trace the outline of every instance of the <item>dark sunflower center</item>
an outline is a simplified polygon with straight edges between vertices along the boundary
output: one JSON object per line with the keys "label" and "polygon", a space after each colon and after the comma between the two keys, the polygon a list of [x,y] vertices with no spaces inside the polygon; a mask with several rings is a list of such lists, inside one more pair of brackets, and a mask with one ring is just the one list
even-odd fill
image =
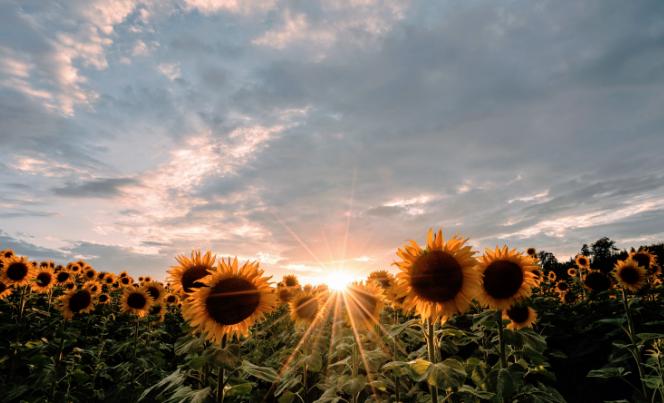
{"label": "dark sunflower center", "polygon": [[233,325],[241,322],[251,316],[256,310],[260,302],[260,294],[256,286],[251,282],[243,278],[231,277],[219,281],[210,289],[210,293],[205,302],[205,306],[208,313],[218,324],[225,325]]}
{"label": "dark sunflower center", "polygon": [[105,303],[108,299],[108,296],[105,294],[103,294],[99,296],[99,301],[103,303],[104,301]]}
{"label": "dark sunflower center", "polygon": [[516,294],[522,285],[524,280],[524,274],[520,265],[514,262],[506,260],[496,260],[488,265],[484,273],[484,289],[492,298],[501,299],[509,298]]}
{"label": "dark sunflower center", "polygon": [[594,291],[604,291],[610,288],[611,284],[609,278],[604,274],[600,272],[590,272],[586,277],[584,283],[587,287]]}
{"label": "dark sunflower center", "polygon": [[528,248],[527,250],[527,254],[531,256],[535,255],[536,254],[536,250],[533,248]]}
{"label": "dark sunflower center", "polygon": [[37,275],[36,280],[37,284],[42,287],[48,286],[51,282],[52,280],[52,276],[50,273],[46,272],[42,272]]}
{"label": "dark sunflower center", "polygon": [[150,314],[154,315],[158,315],[160,314],[162,310],[162,306],[159,304],[152,306],[150,310]]}
{"label": "dark sunflower center", "polygon": [[207,266],[193,266],[184,271],[181,279],[182,287],[185,292],[191,292],[195,288],[200,288],[203,284],[197,281],[210,274]]}
{"label": "dark sunflower center", "polygon": [[121,279],[121,283],[125,285],[129,284],[130,282],[128,277],[122,277]]}
{"label": "dark sunflower center", "polygon": [[67,283],[65,286],[65,288],[69,290],[73,289],[76,285],[73,283]]}
{"label": "dark sunflower center", "polygon": [[557,285],[558,290],[562,291],[566,291],[568,288],[568,284],[565,282],[559,282]]}
{"label": "dark sunflower center", "polygon": [[383,277],[377,279],[377,282],[380,287],[384,289],[388,289],[391,285],[390,279]]}
{"label": "dark sunflower center", "polygon": [[69,278],[69,273],[65,272],[59,272],[56,278],[58,282],[63,282],[68,280]]}
{"label": "dark sunflower center", "polygon": [[639,273],[636,267],[630,266],[626,266],[619,272],[619,276],[623,282],[630,285],[639,283],[640,277]]}
{"label": "dark sunflower center", "polygon": [[439,251],[430,251],[417,258],[412,267],[411,274],[410,285],[417,296],[428,301],[439,302],[444,302],[453,299],[461,289],[463,284],[463,275],[462,268],[456,258],[447,252]]}
{"label": "dark sunflower center", "polygon": [[289,287],[294,287],[298,285],[298,281],[296,279],[292,278],[287,278],[285,281],[285,285]]}
{"label": "dark sunflower center", "polygon": [[21,262],[14,262],[9,264],[6,268],[6,274],[8,278],[14,281],[19,281],[25,278],[28,273],[28,267],[25,263]]}
{"label": "dark sunflower center", "polygon": [[144,309],[147,304],[147,300],[143,294],[139,293],[132,293],[128,296],[127,300],[127,304],[130,308],[137,309]]}
{"label": "dark sunflower center", "polygon": [[589,263],[588,262],[587,258],[583,257],[580,257],[578,260],[579,264],[583,266],[585,266]]}
{"label": "dark sunflower center", "polygon": [[0,293],[4,292],[7,288],[6,284],[5,284],[2,282],[0,282]]}
{"label": "dark sunflower center", "polygon": [[95,277],[95,272],[93,271],[87,271],[86,273],[86,277],[89,279],[91,279]]}
{"label": "dark sunflower center", "polygon": [[170,303],[174,303],[175,301],[175,297],[171,295],[170,294],[167,298],[167,302]]}
{"label": "dark sunflower center", "polygon": [[8,251],[4,252],[4,257],[8,259],[9,258],[10,258],[15,254],[11,251]]}
{"label": "dark sunflower center", "polygon": [[146,290],[151,297],[156,300],[159,298],[160,294],[160,292],[158,288],[154,286],[149,286],[151,287],[147,287]]}
{"label": "dark sunflower center", "polygon": [[527,321],[529,316],[529,310],[527,306],[523,305],[517,305],[510,307],[507,311],[507,315],[513,322],[518,323],[523,323]]}
{"label": "dark sunflower center", "polygon": [[92,300],[91,295],[87,290],[80,290],[73,294],[69,300],[69,309],[75,313],[87,308],[90,304]]}
{"label": "dark sunflower center", "polygon": [[643,267],[647,270],[649,270],[650,266],[650,258],[647,254],[643,253],[637,253],[632,256],[633,260],[637,262],[638,265]]}
{"label": "dark sunflower center", "polygon": [[298,317],[303,319],[310,320],[314,318],[317,312],[318,308],[318,304],[315,298],[311,297],[304,297],[298,301],[296,308],[296,313]]}

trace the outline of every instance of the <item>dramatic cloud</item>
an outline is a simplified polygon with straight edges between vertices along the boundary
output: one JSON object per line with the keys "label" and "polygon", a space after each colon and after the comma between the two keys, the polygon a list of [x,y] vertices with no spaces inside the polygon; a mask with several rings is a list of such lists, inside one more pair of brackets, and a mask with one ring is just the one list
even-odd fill
{"label": "dramatic cloud", "polygon": [[70,259],[83,256],[104,270],[122,270],[161,276],[177,254],[204,247],[221,255],[260,260],[272,275],[296,272],[306,281],[319,281],[330,270],[346,266],[360,275],[393,263],[395,248],[411,238],[422,241],[428,228],[442,226],[448,235],[457,232],[468,237],[478,249],[504,243],[520,248],[535,246],[565,256],[575,254],[581,244],[609,235],[623,247],[664,240],[664,115],[663,3],[659,1],[530,2],[333,0],[300,2],[215,0],[101,1],[7,2],[0,5],[0,242],[34,258]]}

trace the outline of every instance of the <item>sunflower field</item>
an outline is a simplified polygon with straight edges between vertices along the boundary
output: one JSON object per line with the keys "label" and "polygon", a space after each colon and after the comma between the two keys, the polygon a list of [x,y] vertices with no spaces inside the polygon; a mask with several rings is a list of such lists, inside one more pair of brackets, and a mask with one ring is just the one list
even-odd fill
{"label": "sunflower field", "polygon": [[99,271],[84,261],[64,262],[34,261],[7,248],[0,252],[0,399],[5,402],[433,402],[664,402],[664,289],[659,263],[664,257],[664,245],[652,245],[628,251],[618,251],[607,237],[597,241],[566,262],[560,262],[550,253],[531,249],[520,251],[505,245],[479,253],[462,237],[443,238],[442,231],[429,231],[424,244],[411,241],[396,251],[393,269],[376,271],[338,291],[325,285],[302,284],[294,274],[274,280],[261,269],[259,262],[244,262],[198,250],[176,257],[163,282],[144,276]]}

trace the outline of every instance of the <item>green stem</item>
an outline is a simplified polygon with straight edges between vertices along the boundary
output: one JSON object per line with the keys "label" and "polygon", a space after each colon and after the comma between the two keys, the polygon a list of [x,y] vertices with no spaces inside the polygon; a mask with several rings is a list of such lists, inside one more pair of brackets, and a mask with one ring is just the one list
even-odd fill
{"label": "green stem", "polygon": [[503,323],[502,314],[500,310],[496,310],[496,319],[498,326],[499,343],[500,361],[501,368],[507,368],[507,363],[505,349],[505,340],[504,336]]}
{"label": "green stem", "polygon": [[63,317],[60,328],[60,343],[56,360],[54,367],[54,379],[52,380],[51,391],[51,397],[50,401],[55,401],[56,386],[59,382],[58,375],[59,368],[62,358],[64,348],[65,336],[64,332],[65,330],[67,321]]}
{"label": "green stem", "polygon": [[[356,378],[358,374],[358,352],[357,339],[353,344],[351,360],[351,364],[352,378]],[[357,394],[353,394],[351,397],[351,401],[352,403],[356,403],[358,398]]]}
{"label": "green stem", "polygon": [[[427,344],[428,358],[432,365],[436,364],[435,341],[434,324],[432,320],[428,319],[426,323],[427,325],[427,332],[425,332],[426,340]],[[438,403],[438,389],[436,385],[429,384],[429,386],[431,397],[431,403]]]}
{"label": "green stem", "polygon": [[648,396],[646,387],[644,381],[644,372],[640,358],[640,354],[635,338],[635,329],[633,321],[627,300],[627,296],[624,289],[622,289],[622,298],[628,324],[628,334],[633,352],[634,357],[639,375],[642,391],[644,398],[648,401]]}
{"label": "green stem", "polygon": [[[398,403],[400,400],[400,387],[399,376],[395,375],[394,377],[395,389],[395,401]],[[395,334],[393,341],[393,360],[396,361],[398,360],[398,350],[397,337]],[[394,308],[393,321],[395,327],[399,322],[398,314],[398,310]]]}
{"label": "green stem", "polygon": [[[223,403],[224,399],[224,387],[225,379],[224,381],[225,373],[225,369],[220,365],[218,373],[217,388],[217,398],[216,403]],[[221,348],[223,351],[226,347],[227,339],[227,335],[223,335],[221,342]]]}

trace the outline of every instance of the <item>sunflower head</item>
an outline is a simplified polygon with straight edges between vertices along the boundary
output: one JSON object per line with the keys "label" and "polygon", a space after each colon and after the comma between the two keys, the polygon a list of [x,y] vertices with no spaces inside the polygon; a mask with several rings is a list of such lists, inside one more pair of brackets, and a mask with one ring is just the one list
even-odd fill
{"label": "sunflower head", "polygon": [[52,288],[55,284],[56,280],[55,275],[52,269],[48,268],[44,268],[37,271],[35,276],[34,281],[31,285],[32,291],[39,293],[48,293]]}
{"label": "sunflower head", "polygon": [[587,256],[583,255],[577,255],[575,259],[577,266],[581,268],[581,267],[586,268],[590,266],[590,260]]}
{"label": "sunflower head", "polygon": [[395,263],[401,271],[397,275],[397,280],[405,289],[405,297],[403,304],[405,310],[414,310],[424,319],[438,320],[459,313],[465,312],[470,306],[472,300],[479,290],[480,282],[480,275],[475,268],[477,261],[470,246],[464,244],[468,241],[455,236],[445,242],[441,229],[436,233],[429,229],[426,247],[422,248],[414,241],[397,250],[397,254],[402,260]]}
{"label": "sunflower head", "polygon": [[265,277],[257,262],[248,262],[239,267],[237,259],[229,260],[221,260],[216,271],[200,280],[205,287],[200,287],[192,293],[183,306],[183,315],[195,330],[202,333],[210,340],[218,344],[225,334],[231,337],[244,336],[248,334],[250,327],[276,306],[277,295],[273,292],[268,283],[269,277]]}
{"label": "sunflower head", "polygon": [[149,315],[155,317],[156,321],[160,322],[164,320],[166,312],[166,309],[164,305],[160,303],[158,303],[151,306],[149,311]]}
{"label": "sunflower head", "polygon": [[19,287],[20,286],[29,285],[33,279],[35,272],[34,265],[25,257],[14,256],[4,259],[4,266],[1,273],[2,277],[1,280],[9,286]]}
{"label": "sunflower head", "polygon": [[382,291],[377,285],[373,284],[354,282],[345,290],[343,295],[350,325],[354,328],[360,330],[369,330],[373,329],[375,325],[379,324],[379,318],[384,306]]}
{"label": "sunflower head", "polygon": [[569,285],[566,280],[561,280],[557,282],[556,287],[557,291],[561,292],[562,293],[569,291]]}
{"label": "sunflower head", "polygon": [[516,330],[531,327],[537,319],[537,315],[535,310],[527,305],[523,304],[516,304],[507,309],[503,311],[503,319],[510,320],[510,324],[506,328]]}
{"label": "sunflower head", "polygon": [[183,255],[175,257],[179,265],[173,266],[168,272],[168,282],[173,285],[173,290],[178,293],[190,293],[202,286],[201,280],[214,272],[214,264],[216,257],[209,251],[202,255],[200,251],[192,251],[191,258]]}
{"label": "sunflower head", "polygon": [[142,286],[145,290],[153,299],[155,304],[161,303],[166,293],[163,285],[159,282],[153,281],[148,282],[144,282]]}
{"label": "sunflower head", "polygon": [[13,288],[7,285],[7,284],[0,280],[0,300],[2,300],[12,294],[13,290]]}
{"label": "sunflower head", "polygon": [[49,260],[45,261],[41,261],[38,266],[39,269],[49,269],[53,270],[55,267],[55,265],[53,261]]}
{"label": "sunflower head", "polygon": [[556,273],[553,271],[549,271],[547,277],[550,282],[555,282],[557,278]]}
{"label": "sunflower head", "polygon": [[627,259],[617,262],[615,265],[614,277],[620,286],[625,289],[632,292],[637,292],[646,284],[647,278],[647,273],[645,268],[637,263],[638,262],[628,257]]}
{"label": "sunflower head", "polygon": [[123,313],[134,314],[139,317],[143,317],[147,315],[151,306],[153,305],[153,299],[143,288],[131,287],[124,288],[124,291],[121,300],[121,309]]}
{"label": "sunflower head", "polygon": [[91,280],[93,281],[88,281],[84,283],[82,287],[85,289],[87,289],[94,295],[100,294],[102,290],[102,286],[97,281]]}
{"label": "sunflower head", "polygon": [[384,290],[387,290],[393,286],[395,279],[393,275],[388,272],[384,270],[378,270],[370,273],[367,280],[370,282],[375,284]]}
{"label": "sunflower head", "polygon": [[106,293],[101,293],[97,298],[98,305],[99,304],[108,304],[111,300],[111,299],[110,295]]}
{"label": "sunflower head", "polygon": [[[93,268],[89,266],[83,270],[82,275],[84,280],[86,281],[90,281],[95,279],[97,275],[97,273],[94,268]],[[102,276],[100,277],[103,278],[104,273],[98,273]]]}
{"label": "sunflower head", "polygon": [[532,247],[530,247],[526,249],[526,254],[531,257],[534,258],[538,257],[537,256],[537,252],[536,248]]}
{"label": "sunflower head", "polygon": [[93,296],[89,290],[85,288],[78,289],[74,288],[60,297],[60,309],[65,319],[70,320],[77,314],[82,314],[91,312],[94,308],[93,301]]}
{"label": "sunflower head", "polygon": [[288,304],[291,300],[296,291],[291,289],[291,288],[283,286],[279,287],[278,287],[276,292],[278,297],[279,302],[282,304]]}
{"label": "sunflower head", "polygon": [[289,275],[285,275],[282,279],[282,283],[287,287],[299,288],[300,285],[299,280],[296,275],[290,274]]}
{"label": "sunflower head", "polygon": [[173,294],[167,294],[164,301],[168,305],[176,305],[179,301],[179,299],[177,295]]}
{"label": "sunflower head", "polygon": [[133,279],[131,277],[127,276],[123,277],[120,277],[119,282],[122,286],[129,286],[133,283]]}
{"label": "sunflower head", "polygon": [[62,270],[58,272],[57,272],[55,276],[56,284],[61,286],[67,283],[69,283],[73,281],[73,277],[69,271],[67,270]]}
{"label": "sunflower head", "polygon": [[640,266],[646,269],[648,274],[653,274],[657,272],[658,268],[657,261],[657,257],[647,249],[642,249],[635,252],[630,253],[629,257],[633,260]]}
{"label": "sunflower head", "polygon": [[75,275],[77,275],[81,272],[82,268],[78,262],[69,262],[66,267],[67,270],[71,273]]}
{"label": "sunflower head", "polygon": [[572,277],[576,277],[577,275],[577,270],[574,268],[569,268],[567,271],[568,276]]}
{"label": "sunflower head", "polygon": [[507,309],[519,301],[530,296],[533,287],[537,286],[537,278],[533,272],[538,268],[532,258],[505,246],[494,250],[487,249],[481,258],[478,268],[482,276],[482,284],[478,298],[481,303],[495,309]]}
{"label": "sunflower head", "polygon": [[608,290],[611,286],[611,281],[609,277],[605,274],[600,271],[593,270],[588,273],[585,277],[583,281],[584,286],[591,291],[595,292],[599,292]]}
{"label": "sunflower head", "polygon": [[124,271],[120,273],[119,276],[120,278],[127,277],[129,276],[127,271]]}
{"label": "sunflower head", "polygon": [[73,282],[68,282],[62,285],[65,290],[71,290],[69,291],[76,289],[76,284]]}
{"label": "sunflower head", "polygon": [[299,327],[305,327],[314,321],[319,313],[321,308],[321,302],[319,297],[310,292],[298,292],[292,299],[289,304],[290,316],[294,323]]}

